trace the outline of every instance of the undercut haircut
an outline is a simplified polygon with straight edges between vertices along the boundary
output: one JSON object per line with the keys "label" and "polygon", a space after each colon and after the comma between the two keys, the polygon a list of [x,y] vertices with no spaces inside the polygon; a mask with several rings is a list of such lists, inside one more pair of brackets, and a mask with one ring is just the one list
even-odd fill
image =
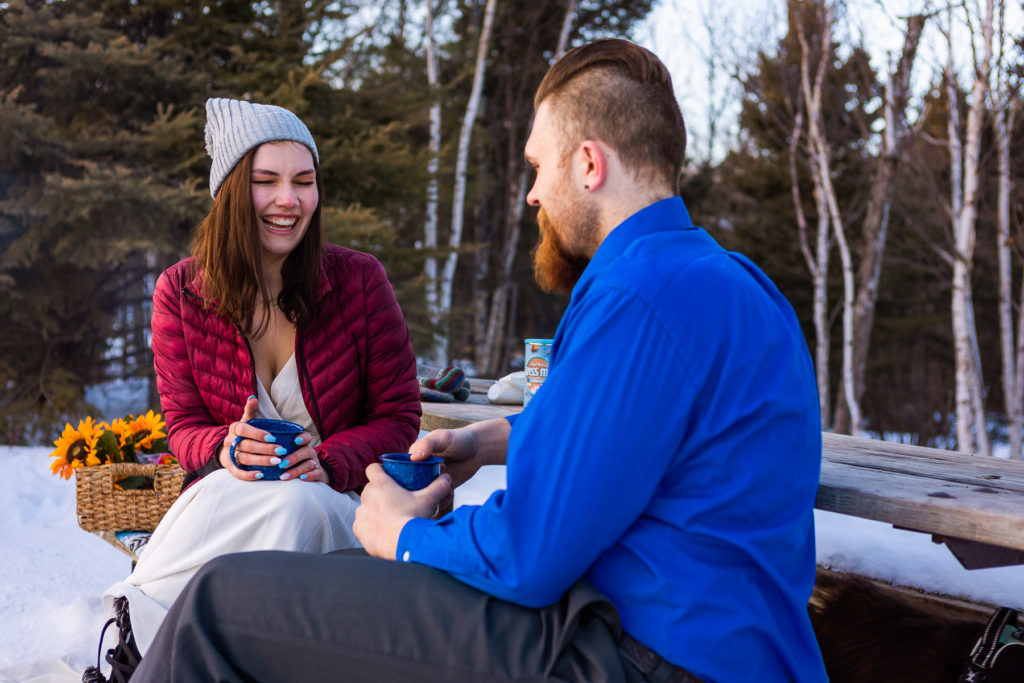
{"label": "undercut haircut", "polygon": [[604,141],[619,153],[624,167],[642,181],[667,183],[672,192],[678,192],[678,182],[685,156],[686,130],[667,68],[651,51],[623,39],[602,39],[570,50],[551,67],[543,78],[534,98],[535,110],[546,100],[555,113],[556,122],[566,139],[565,153],[569,153],[586,139]]}

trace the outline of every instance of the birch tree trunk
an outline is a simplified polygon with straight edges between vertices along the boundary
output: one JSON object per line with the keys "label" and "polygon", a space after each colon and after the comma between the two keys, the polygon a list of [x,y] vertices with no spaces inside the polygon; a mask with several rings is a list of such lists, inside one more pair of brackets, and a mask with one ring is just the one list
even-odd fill
{"label": "birch tree trunk", "polygon": [[[508,211],[506,215],[505,236],[500,254],[500,269],[498,273],[498,283],[491,297],[487,327],[483,347],[477,357],[483,359],[483,370],[490,374],[503,374],[506,369],[505,361],[514,318],[510,313],[514,306],[515,284],[511,276],[517,254],[529,175],[529,171],[518,149],[508,157],[515,162],[510,162],[509,177],[515,179],[509,189]],[[570,0],[566,9],[553,60],[557,61],[566,50],[576,11],[576,0]],[[532,115],[528,128],[532,126]]]}
{"label": "birch tree trunk", "polygon": [[822,111],[822,94],[825,71],[832,48],[831,36],[834,8],[827,2],[820,7],[823,13],[821,23],[820,52],[813,85],[810,84],[809,69],[810,51],[802,21],[798,23],[798,37],[801,47],[801,84],[808,120],[808,146],[812,171],[816,176],[840,254],[844,287],[843,303],[842,390],[850,413],[851,425],[850,433],[859,435],[862,425],[859,404],[855,393],[853,369],[853,311],[855,295],[855,284],[852,259],[839,206],[831,179],[830,148],[824,130]]}
{"label": "birch tree trunk", "polygon": [[793,200],[797,219],[800,247],[812,278],[813,292],[813,321],[815,329],[815,349],[814,353],[822,430],[828,430],[831,418],[829,372],[829,332],[827,308],[827,278],[830,248],[828,211],[823,202],[816,172],[812,174],[815,186],[814,195],[817,206],[818,224],[816,234],[816,250],[812,255],[807,238],[807,220],[803,209],[797,170],[797,156],[804,118],[802,110],[797,110],[789,150],[789,167]]}
{"label": "birch tree trunk", "polygon": [[971,404],[975,417],[975,423],[985,426],[980,429],[976,429],[975,437],[977,441],[978,453],[982,455],[991,455],[991,448],[989,439],[985,406],[985,392],[983,380],[981,357],[977,338],[973,299],[973,285],[968,277],[968,293],[966,310],[968,317],[969,340],[971,345],[971,371],[974,381],[970,384],[971,394]]}
{"label": "birch tree trunk", "polygon": [[552,64],[556,61],[563,55],[567,48],[568,40],[575,19],[577,0],[569,0],[564,17],[558,40],[555,55]]}
{"label": "birch tree trunk", "polygon": [[982,58],[976,62],[964,141],[961,146],[958,116],[953,115],[957,108],[956,88],[952,65],[953,46],[952,25],[947,36],[949,55],[947,66],[947,84],[950,96],[950,121],[949,125],[952,187],[951,199],[953,236],[955,245],[951,307],[956,369],[957,445],[959,451],[990,455],[980,362],[975,353],[977,341],[971,292],[971,278],[976,234],[975,227],[977,212],[981,134],[992,56],[994,0],[987,0],[981,24]]}
{"label": "birch tree trunk", "polygon": [[815,258],[818,267],[813,279],[814,298],[813,311],[816,334],[816,347],[817,361],[822,368],[819,374],[820,403],[823,416],[822,429],[832,429],[831,391],[829,363],[830,359],[830,335],[827,282],[830,265],[830,257],[832,245],[829,215],[820,182],[815,174],[813,197],[815,201],[817,217]]}
{"label": "birch tree trunk", "polygon": [[[859,251],[860,260],[856,280],[856,296],[853,315],[853,378],[854,392],[858,405],[863,401],[866,383],[865,376],[889,224],[890,210],[895,190],[895,178],[907,137],[906,110],[909,97],[910,80],[917,49],[925,22],[925,16],[917,15],[908,18],[901,56],[895,71],[890,75],[886,84],[883,106],[884,131],[871,182],[862,233],[862,245]],[[836,432],[849,432],[851,419],[844,393],[837,402],[835,425]]]}
{"label": "birch tree trunk", "polygon": [[439,167],[441,143],[441,103],[438,85],[438,64],[433,27],[433,12],[431,0],[425,0],[426,14],[425,29],[427,74],[432,100],[429,112],[429,146],[430,156],[427,169],[429,178],[427,187],[426,218],[424,229],[424,247],[427,251],[424,268],[426,279],[426,301],[430,322],[434,332],[434,343],[428,354],[428,363],[443,368],[447,360],[441,352],[444,346],[443,338],[438,332],[441,321],[438,292],[437,261],[434,252],[438,246],[437,235],[439,187]]}
{"label": "birch tree trunk", "polygon": [[955,381],[955,406],[957,445],[960,452],[971,452],[973,448],[973,413],[971,409],[968,377],[970,370],[967,353],[963,350],[967,346],[966,335],[963,330],[965,317],[962,312],[965,305],[965,294],[963,260],[958,252],[960,245],[957,232],[959,223],[958,218],[962,213],[962,167],[962,146],[959,129],[959,116],[958,99],[952,64],[952,46],[950,42],[949,55],[945,76],[949,105],[948,130],[951,182],[950,206],[954,240],[952,293],[951,306],[954,341]]}
{"label": "birch tree trunk", "polygon": [[[451,232],[449,242],[450,251],[445,262],[440,284],[439,313],[441,319],[446,320],[451,312],[453,283],[458,259],[458,249],[461,245],[464,222],[464,213],[468,159],[472,132],[479,109],[487,60],[487,55],[497,0],[487,0],[476,56],[472,88],[460,132],[455,171],[455,185],[453,199]],[[449,334],[444,336],[437,350],[437,356],[445,359],[444,363],[448,362],[450,339]]]}
{"label": "birch tree trunk", "polygon": [[1011,188],[1011,141],[1019,100],[1013,96],[1016,90],[1011,83],[1004,56],[1006,42],[1005,23],[1005,3],[1001,2],[999,10],[999,53],[996,72],[997,82],[993,122],[998,162],[997,201],[997,232],[999,311],[1004,404],[1008,425],[1010,458],[1022,459],[1022,434],[1024,418],[1024,390],[1020,357],[1024,352],[1024,342],[1021,338],[1021,328],[1024,324],[1024,309],[1018,315],[1016,341],[1015,337],[1010,214]]}
{"label": "birch tree trunk", "polygon": [[[1024,310],[1020,310],[1018,313],[1015,360],[1015,384],[1017,389],[1016,402],[1018,443],[1021,441],[1021,422],[1024,418]],[[1022,280],[1019,298],[1020,306],[1024,309],[1024,279]],[[1019,451],[1017,457],[1024,460],[1024,452]],[[1024,445],[1021,445],[1022,450],[1024,450]]]}
{"label": "birch tree trunk", "polygon": [[828,205],[829,213],[840,254],[844,287],[843,304],[842,369],[842,387],[850,417],[850,435],[861,435],[862,423],[859,401],[855,394],[853,363],[855,280],[852,258],[836,196],[831,180],[828,163],[829,154],[828,147],[823,143],[817,152],[818,162],[822,167],[823,188]]}
{"label": "birch tree trunk", "polygon": [[512,279],[511,273],[516,255],[528,179],[525,164],[509,189],[509,209],[506,215],[505,237],[500,260],[499,281],[491,297],[483,356],[488,373],[504,373],[504,358],[511,332],[511,321],[509,314],[515,284]]}

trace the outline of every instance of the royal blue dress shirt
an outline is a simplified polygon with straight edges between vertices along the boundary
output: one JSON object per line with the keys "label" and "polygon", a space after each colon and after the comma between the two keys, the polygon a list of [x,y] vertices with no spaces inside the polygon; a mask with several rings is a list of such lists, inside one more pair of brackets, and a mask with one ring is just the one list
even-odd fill
{"label": "royal blue dress shirt", "polygon": [[507,486],[479,506],[461,506],[440,520],[414,519],[402,529],[396,559],[431,565],[497,597],[528,606],[549,605],[579,578],[587,579],[616,605],[625,631],[669,660],[710,681],[825,681],[826,675],[806,610],[815,575],[813,508],[820,470],[821,432],[815,377],[806,344],[791,306],[763,273],[742,255],[724,251],[704,230],[693,226],[682,199],[672,198],[652,204],[617,226],[602,243],[576,286],[554,338],[549,376],[527,408],[513,419],[507,454]]}

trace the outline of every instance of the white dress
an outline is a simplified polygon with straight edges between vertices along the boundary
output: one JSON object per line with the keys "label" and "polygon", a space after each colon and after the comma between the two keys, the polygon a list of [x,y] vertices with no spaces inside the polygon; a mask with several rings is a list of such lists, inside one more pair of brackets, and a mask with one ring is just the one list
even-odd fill
{"label": "white dress", "polygon": [[[279,550],[319,553],[360,546],[351,529],[359,498],[354,492],[340,493],[321,482],[289,481],[241,481],[222,468],[196,482],[181,494],[162,519],[144,548],[131,575],[107,589],[102,597],[108,613],[112,614],[113,597],[124,595],[128,597],[131,623],[140,651],[144,655],[165,615],[188,581],[207,560],[227,553],[261,550]],[[302,399],[294,353],[274,380],[268,392],[257,377],[260,417],[295,421],[313,436],[313,446],[321,442]]]}

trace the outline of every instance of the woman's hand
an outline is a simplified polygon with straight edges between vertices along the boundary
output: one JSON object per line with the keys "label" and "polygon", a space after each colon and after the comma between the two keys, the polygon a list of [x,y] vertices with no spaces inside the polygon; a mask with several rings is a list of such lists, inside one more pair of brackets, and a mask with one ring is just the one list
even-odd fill
{"label": "woman's hand", "polygon": [[305,431],[296,438],[301,440],[302,445],[290,454],[283,454],[278,451],[280,445],[266,440],[267,432],[251,426],[248,422],[258,416],[258,398],[251,396],[247,401],[240,420],[231,424],[219,451],[218,458],[221,465],[237,478],[246,481],[255,481],[264,477],[263,473],[257,470],[242,470],[231,461],[230,453],[231,445],[237,437],[241,437],[234,449],[235,460],[241,465],[268,467],[276,466],[286,470],[281,476],[281,480],[317,481],[328,482],[327,476],[314,449],[309,446],[312,436]]}
{"label": "woman's hand", "polygon": [[258,465],[265,466],[270,465],[270,458],[275,456],[276,445],[263,440],[264,432],[247,425],[248,421],[258,416],[258,399],[251,395],[246,402],[241,419],[231,424],[219,450],[218,459],[222,466],[238,479],[252,481],[262,478],[262,474],[255,470],[242,470],[231,461],[230,453],[231,445],[237,437],[243,437],[235,447],[235,458],[239,464],[253,466]]}
{"label": "woman's hand", "polygon": [[289,455],[285,456],[288,469],[279,477],[282,481],[292,479],[311,482],[316,481],[328,483],[328,477],[323,466],[319,461],[318,455],[314,449],[308,445],[312,439],[310,434],[304,432],[296,438],[302,438],[304,444]]}

